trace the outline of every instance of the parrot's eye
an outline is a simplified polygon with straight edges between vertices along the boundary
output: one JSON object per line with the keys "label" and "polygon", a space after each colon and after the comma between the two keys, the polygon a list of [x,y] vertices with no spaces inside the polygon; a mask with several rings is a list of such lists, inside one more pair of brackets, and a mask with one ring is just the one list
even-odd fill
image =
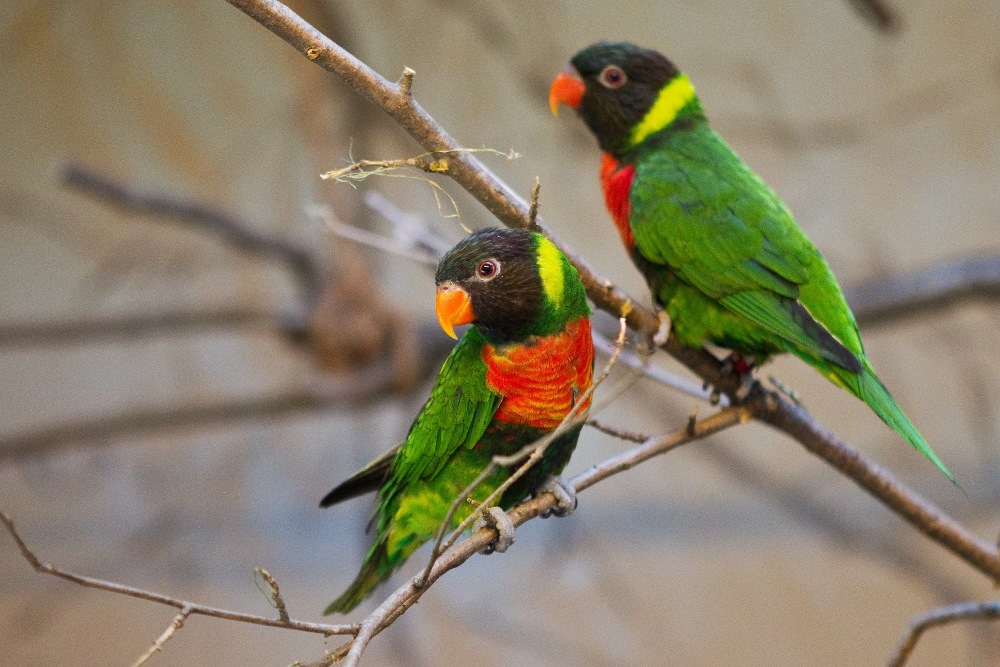
{"label": "parrot's eye", "polygon": [[498,260],[493,259],[481,261],[477,268],[477,276],[484,281],[488,281],[494,278],[500,271],[500,266]]}
{"label": "parrot's eye", "polygon": [[609,89],[617,89],[624,85],[627,81],[627,77],[624,71],[618,65],[607,65],[600,73],[598,79],[601,85]]}

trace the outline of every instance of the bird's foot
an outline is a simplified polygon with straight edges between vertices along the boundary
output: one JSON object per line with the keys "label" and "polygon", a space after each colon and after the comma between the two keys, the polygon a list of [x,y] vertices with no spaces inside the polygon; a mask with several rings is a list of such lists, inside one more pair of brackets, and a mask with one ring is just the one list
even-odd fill
{"label": "bird's foot", "polygon": [[496,529],[498,536],[481,552],[488,555],[495,552],[503,553],[512,545],[515,539],[513,523],[508,515],[501,508],[494,506],[484,510],[479,519],[474,525],[474,529],[486,526]]}
{"label": "bird's foot", "polygon": [[550,493],[554,496],[556,501],[555,506],[543,513],[541,518],[548,518],[549,516],[564,517],[573,513],[577,507],[578,501],[575,491],[566,481],[557,476],[551,476],[538,488],[535,495],[546,493]]}
{"label": "bird's foot", "polygon": [[735,373],[739,376],[740,382],[733,398],[738,402],[745,400],[749,395],[755,383],[753,375],[755,357],[734,352],[723,361],[723,373]]}
{"label": "bird's foot", "polygon": [[672,323],[669,315],[665,309],[657,310],[657,315],[660,321],[660,325],[652,340],[655,346],[659,347],[666,343],[670,333]]}

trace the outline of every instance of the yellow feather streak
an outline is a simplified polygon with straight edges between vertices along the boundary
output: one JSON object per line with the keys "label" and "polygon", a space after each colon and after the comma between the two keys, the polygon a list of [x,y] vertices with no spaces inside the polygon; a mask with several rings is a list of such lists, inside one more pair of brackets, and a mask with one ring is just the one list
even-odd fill
{"label": "yellow feather streak", "polygon": [[563,300],[564,278],[561,253],[552,242],[543,237],[539,237],[537,252],[537,263],[543,288],[548,298],[557,308],[561,306]]}
{"label": "yellow feather streak", "polygon": [[680,110],[694,98],[696,93],[692,84],[685,74],[680,73],[661,89],[653,105],[640,122],[632,131],[631,142],[632,146],[637,145],[650,135],[661,130],[673,122]]}

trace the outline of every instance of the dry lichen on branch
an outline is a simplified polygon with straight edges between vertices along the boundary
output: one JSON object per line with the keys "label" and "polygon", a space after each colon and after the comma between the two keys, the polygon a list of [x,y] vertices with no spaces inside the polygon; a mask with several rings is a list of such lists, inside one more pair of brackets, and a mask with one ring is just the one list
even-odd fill
{"label": "dry lichen on branch", "polygon": [[[377,175],[416,178],[425,182],[431,186],[438,209],[444,218],[461,218],[457,202],[442,186],[431,178],[393,173],[397,170],[407,167],[434,174],[445,174],[449,172],[450,156],[459,153],[486,153],[504,156],[509,162],[521,156],[512,149],[505,153],[495,149],[485,147],[480,149],[462,148],[429,152],[409,158],[390,160],[365,160],[355,161],[343,168],[322,173],[319,177],[324,180],[331,180],[356,187],[356,183]],[[441,196],[447,199],[453,212],[445,213]],[[410,76],[408,80],[412,81],[412,70],[408,70]]]}

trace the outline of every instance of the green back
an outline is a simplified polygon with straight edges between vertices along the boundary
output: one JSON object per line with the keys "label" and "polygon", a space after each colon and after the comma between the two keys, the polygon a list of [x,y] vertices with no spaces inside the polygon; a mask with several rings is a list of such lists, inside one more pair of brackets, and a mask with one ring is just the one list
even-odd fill
{"label": "green back", "polygon": [[[802,232],[781,200],[705,123],[688,128],[663,130],[642,143],[629,157],[637,169],[631,192],[631,224],[638,252],[651,263],[670,267],[672,276],[659,276],[659,297],[669,312],[672,299],[682,309],[701,308],[713,313],[670,312],[675,319],[706,317],[704,339],[713,340],[720,337],[707,332],[712,326],[731,329],[752,324],[767,331],[761,338],[772,338],[773,351],[798,351],[857,369],[864,352],[855,321],[832,274],[818,250]],[[706,340],[687,340],[687,344],[700,345]],[[730,331],[736,339],[747,332]],[[697,325],[689,337],[698,336]]]}

